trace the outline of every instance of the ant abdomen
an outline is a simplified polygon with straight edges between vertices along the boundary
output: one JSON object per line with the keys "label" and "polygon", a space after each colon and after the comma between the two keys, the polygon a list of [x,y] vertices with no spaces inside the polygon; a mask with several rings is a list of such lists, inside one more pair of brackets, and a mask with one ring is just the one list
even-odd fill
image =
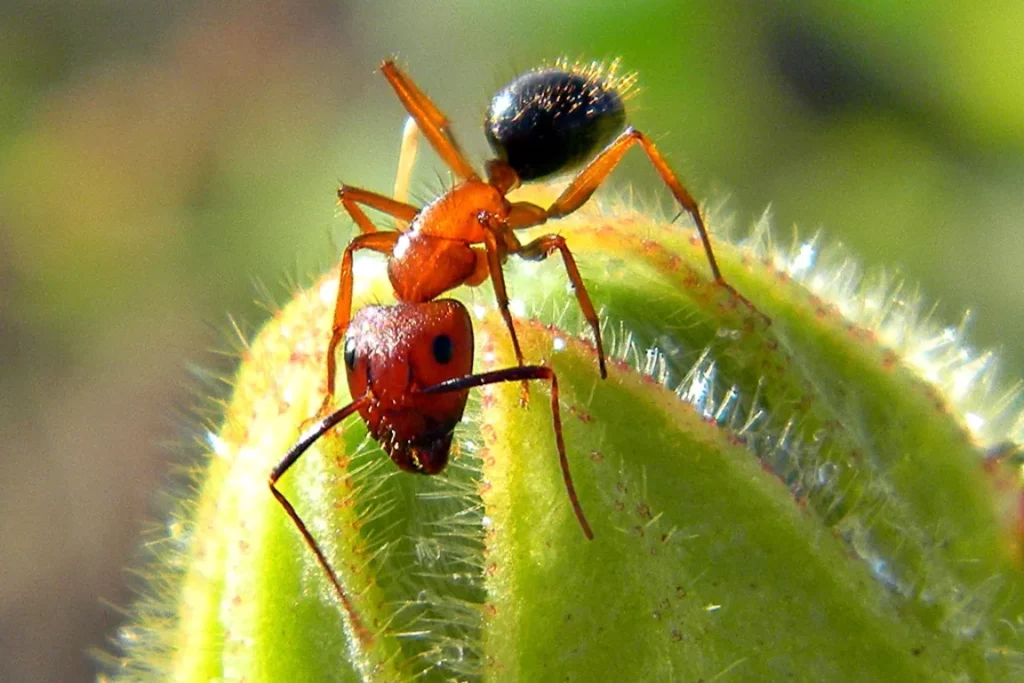
{"label": "ant abdomen", "polygon": [[624,128],[626,117],[625,106],[613,80],[603,78],[596,74],[556,68],[545,68],[519,76],[499,91],[492,100],[485,117],[485,133],[496,155],[516,172],[521,181],[529,181],[571,169],[589,159]]}

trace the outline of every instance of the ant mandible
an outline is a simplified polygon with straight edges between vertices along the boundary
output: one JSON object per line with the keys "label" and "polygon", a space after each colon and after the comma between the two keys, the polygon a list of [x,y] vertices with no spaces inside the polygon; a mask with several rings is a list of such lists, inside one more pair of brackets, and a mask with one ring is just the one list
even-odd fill
{"label": "ant mandible", "polygon": [[[608,376],[598,317],[564,237],[549,233],[523,245],[513,231],[534,227],[577,211],[606,179],[630,148],[639,144],[682,208],[692,216],[701,238],[715,282],[746,302],[721,276],[698,205],[646,135],[627,125],[622,93],[632,84],[633,77],[616,78],[614,68],[559,64],[522,74],[494,95],[485,118],[485,133],[497,157],[485,163],[486,181],[476,172],[455,140],[446,117],[393,60],[385,60],[380,69],[418,129],[458,179],[457,184],[421,209],[397,199],[344,184],[338,189],[338,200],[362,232],[348,244],[341,260],[339,286],[327,358],[327,393],[320,414],[325,413],[334,394],[337,347],[344,337],[351,316],[353,252],[367,249],[388,255],[388,274],[399,302],[424,303],[460,285],[478,286],[490,277],[520,367],[524,362],[509,307],[502,265],[510,253],[528,260],[541,260],[559,250],[582,311],[594,334],[601,378]],[[519,185],[574,168],[591,159],[548,209],[529,202],[510,202],[505,196]],[[381,232],[360,207],[366,206],[391,216],[407,229]]]}
{"label": "ant mandible", "polygon": [[559,408],[558,377],[550,367],[523,365],[472,375],[474,344],[472,323],[464,305],[455,300],[443,299],[429,302],[365,306],[355,316],[346,332],[344,351],[345,369],[353,402],[315,421],[268,476],[270,490],[294,523],[331,582],[361,641],[372,640],[324,553],[289,500],[276,487],[277,482],[311,445],[350,415],[358,411],[369,431],[400,469],[410,472],[430,475],[440,473],[447,464],[455,426],[461,421],[471,388],[497,383],[538,380],[549,382],[555,439],[564,482],[575,514],[587,540],[594,536],[577,498],[566,455]]}

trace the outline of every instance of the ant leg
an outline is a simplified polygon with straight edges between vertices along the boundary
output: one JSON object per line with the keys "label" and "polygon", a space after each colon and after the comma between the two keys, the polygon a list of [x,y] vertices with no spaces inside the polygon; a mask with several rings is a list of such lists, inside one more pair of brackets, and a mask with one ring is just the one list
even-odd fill
{"label": "ant leg", "polygon": [[[408,117],[403,128],[402,139],[393,192],[392,196],[397,202],[407,203],[411,180],[418,149],[418,136],[419,130],[414,119]],[[409,222],[396,218],[393,222],[393,228],[400,232],[407,228]]]}
{"label": "ant leg", "polygon": [[322,406],[318,414],[324,414],[334,393],[334,382],[336,374],[335,351],[342,338],[347,327],[351,310],[352,284],[352,251],[359,249],[369,249],[386,254],[390,253],[400,233],[379,231],[359,206],[363,204],[399,219],[409,221],[413,219],[419,210],[412,206],[377,193],[354,187],[343,185],[338,190],[338,199],[361,230],[361,234],[352,239],[344,252],[340,268],[339,285],[331,337],[327,354],[327,392]]}
{"label": "ant leg", "polygon": [[314,553],[320,565],[328,577],[348,615],[354,631],[364,646],[372,643],[373,638],[361,621],[335,572],[318,544],[291,503],[276,486],[277,482],[308,448],[327,432],[347,417],[361,408],[367,403],[368,397],[364,395],[352,403],[318,421],[312,428],[304,432],[296,444],[291,447],[284,457],[272,471],[268,480],[270,491],[291,519],[303,537],[306,544]]}
{"label": "ant leg", "polygon": [[381,71],[393,88],[402,105],[411,116],[437,153],[458,177],[464,180],[479,178],[450,131],[450,123],[424,92],[390,59],[382,62]]}
{"label": "ant leg", "polygon": [[702,240],[714,278],[720,283],[724,283],[710,244],[708,233],[697,203],[680,181],[652,142],[641,132],[629,126],[584,168],[548,210],[548,218],[558,218],[573,212],[583,205],[618,164],[629,149],[637,144],[641,146],[656,170],[681,206],[692,216]]}
{"label": "ant leg", "polygon": [[557,377],[553,369],[543,366],[521,366],[455,378],[421,389],[419,393],[426,394],[434,394],[467,389],[492,384],[518,381],[545,380],[551,383],[551,405],[556,443],[564,482],[574,512],[586,538],[592,541],[593,533],[580,504],[573,484],[563,438],[558,396],[559,396]]}
{"label": "ant leg", "polygon": [[[501,223],[492,215],[484,213],[479,217],[481,225],[485,228],[484,233],[487,262],[499,309],[509,331],[518,365],[523,366],[524,360],[512,317],[509,308],[509,304],[502,266],[508,250],[506,236],[511,236]],[[524,380],[521,401],[524,406],[528,403],[528,385]]]}
{"label": "ant leg", "polygon": [[[482,213],[479,219],[484,229],[485,252],[487,261],[487,269],[490,273],[499,309],[509,331],[518,365],[523,367],[524,359],[509,307],[509,303],[502,266],[508,252],[509,247],[518,248],[518,242],[497,218],[489,214]],[[525,407],[529,402],[529,391],[528,382],[523,380],[520,402]],[[514,241],[508,242],[509,236]]]}
{"label": "ant leg", "polygon": [[[509,302],[502,267],[506,252],[503,246],[499,246],[497,237],[493,231],[487,230],[485,234],[486,253],[488,261],[488,265],[498,304],[499,310],[505,322],[510,334],[517,363],[521,368],[524,364],[524,360],[512,317],[509,308]],[[524,380],[521,388],[520,404],[525,407],[529,402],[529,389],[528,382]]]}
{"label": "ant leg", "polygon": [[412,220],[419,211],[416,207],[374,192],[342,184],[338,190],[338,203],[342,205],[359,228],[361,232],[365,234],[378,232],[378,229],[359,206],[361,204],[377,210],[393,217],[407,222]]}
{"label": "ant leg", "polygon": [[[552,249],[560,249],[567,272],[584,315],[594,332],[601,378],[605,379],[607,375],[604,351],[600,333],[599,319],[579,272],[574,259],[563,238],[558,235],[546,235],[522,247],[510,231],[507,236],[510,241],[509,251],[529,260],[542,260],[550,254]],[[514,202],[506,222],[507,230],[523,229],[543,224],[547,221],[548,215],[547,211],[541,207],[528,202]]]}
{"label": "ant leg", "polygon": [[584,316],[594,333],[599,365],[600,375],[603,380],[607,377],[605,358],[602,342],[599,319],[576,264],[575,260],[561,235],[550,234],[540,237],[512,252],[527,260],[539,261],[545,259],[556,250],[561,252],[566,270]]}
{"label": "ant leg", "polygon": [[714,255],[707,229],[697,203],[686,189],[653,143],[643,134],[630,126],[592,160],[579,174],[547,210],[547,218],[559,218],[572,213],[582,206],[606,179],[628,150],[635,145],[640,145],[654,167],[683,209],[691,215],[697,227],[715,281],[770,323],[770,320],[723,278]]}
{"label": "ant leg", "polygon": [[352,268],[353,252],[362,249],[368,249],[381,253],[390,254],[401,233],[391,232],[372,232],[357,235],[345,249],[340,266],[338,292],[333,319],[331,338],[327,350],[327,392],[318,415],[324,414],[334,394],[336,370],[336,349],[343,338],[350,319],[352,303]]}

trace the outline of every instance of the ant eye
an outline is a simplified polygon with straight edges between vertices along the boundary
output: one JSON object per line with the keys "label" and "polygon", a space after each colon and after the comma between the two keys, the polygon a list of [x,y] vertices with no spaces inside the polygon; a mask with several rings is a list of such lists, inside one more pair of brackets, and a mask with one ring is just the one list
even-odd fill
{"label": "ant eye", "polygon": [[444,365],[450,362],[453,356],[453,342],[450,336],[442,334],[434,337],[432,344],[432,351],[434,359],[440,364]]}
{"label": "ant eye", "polygon": [[525,74],[512,81],[495,95],[486,114],[485,130],[488,140],[499,159],[508,163],[524,182],[572,168],[590,157],[624,127],[626,117],[624,104],[618,92],[602,80],[578,73],[552,68]]}
{"label": "ant eye", "polygon": [[354,370],[356,361],[356,340],[352,337],[348,337],[345,342],[344,351],[344,358],[346,365],[349,370]]}

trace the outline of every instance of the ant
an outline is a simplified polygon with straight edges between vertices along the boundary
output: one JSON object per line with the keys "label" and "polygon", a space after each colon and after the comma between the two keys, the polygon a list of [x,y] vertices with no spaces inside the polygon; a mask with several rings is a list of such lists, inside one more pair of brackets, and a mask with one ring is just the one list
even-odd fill
{"label": "ant", "polygon": [[441,473],[448,461],[455,426],[461,421],[471,388],[500,383],[537,380],[549,382],[555,439],[563,478],[573,510],[588,541],[594,535],[581,507],[571,477],[562,433],[557,375],[547,366],[521,365],[472,375],[474,338],[470,315],[463,304],[450,298],[427,302],[366,306],[357,313],[346,331],[344,357],[352,402],[316,421],[295,443],[269,475],[269,488],[300,532],[332,584],[358,635],[365,642],[373,639],[360,620],[327,557],[291,503],[275,486],[280,478],[322,436],[357,411],[374,437],[400,470],[429,475]]}
{"label": "ant", "polygon": [[[357,411],[374,437],[400,470],[428,475],[442,472],[448,461],[455,426],[461,421],[470,388],[508,382],[549,381],[552,417],[560,465],[571,505],[586,538],[594,538],[572,483],[562,432],[557,377],[549,366],[525,365],[510,312],[502,265],[510,253],[529,260],[542,260],[559,250],[582,312],[594,332],[601,378],[607,376],[598,318],[570,251],[561,235],[548,234],[522,245],[514,232],[572,214],[585,203],[634,144],[642,148],[679,203],[697,225],[715,281],[739,296],[721,277],[698,206],[648,137],[626,124],[622,94],[632,83],[633,77],[615,78],[614,69],[558,65],[518,76],[495,95],[485,117],[485,133],[497,157],[485,163],[486,181],[472,168],[449,129],[449,121],[405,73],[389,59],[380,67],[416,126],[405,134],[396,194],[404,197],[417,128],[460,181],[421,209],[398,199],[342,184],[337,197],[361,231],[344,250],[327,359],[327,395],[313,422],[268,476],[270,491],[292,520],[330,580],[361,640],[372,641],[323,551],[289,501],[277,488],[278,479],[321,437]],[[473,331],[469,314],[461,302],[436,297],[460,285],[478,286],[491,277],[500,311],[512,339],[517,366],[473,375]],[[388,255],[388,273],[399,304],[366,306],[351,319],[353,252],[366,249]],[[591,159],[548,209],[528,202],[510,202],[505,196],[521,184],[574,168]],[[351,403],[332,412],[327,409],[334,394],[337,346],[342,343]],[[394,218],[399,229],[381,232],[360,206],[370,207]]]}
{"label": "ant", "polygon": [[[347,246],[341,259],[339,285],[327,358],[327,394],[318,416],[326,412],[334,393],[337,347],[345,336],[351,315],[353,253],[362,249],[388,254],[388,272],[397,300],[413,304],[427,302],[460,285],[478,286],[490,277],[502,317],[509,331],[518,365],[523,366],[523,357],[511,315],[502,266],[510,253],[535,262],[559,251],[585,319],[593,330],[601,378],[608,376],[598,317],[564,237],[548,233],[523,245],[514,233],[573,213],[586,203],[631,147],[639,145],[683,209],[692,216],[700,235],[715,282],[746,302],[723,278],[717,264],[699,207],[648,137],[627,124],[623,97],[636,78],[615,76],[616,62],[611,67],[570,65],[563,62],[523,74],[502,88],[492,99],[484,121],[486,136],[496,156],[485,163],[486,180],[472,167],[451,132],[448,119],[393,60],[385,60],[380,69],[418,129],[458,179],[457,184],[420,209],[394,198],[342,183],[337,198],[361,231]],[[547,209],[529,202],[510,202],[505,196],[519,185],[575,168],[589,160],[562,193]],[[397,230],[381,232],[364,212],[363,205],[395,218]],[[403,188],[411,161],[400,166],[398,186]],[[402,159],[415,136],[407,134]]]}

